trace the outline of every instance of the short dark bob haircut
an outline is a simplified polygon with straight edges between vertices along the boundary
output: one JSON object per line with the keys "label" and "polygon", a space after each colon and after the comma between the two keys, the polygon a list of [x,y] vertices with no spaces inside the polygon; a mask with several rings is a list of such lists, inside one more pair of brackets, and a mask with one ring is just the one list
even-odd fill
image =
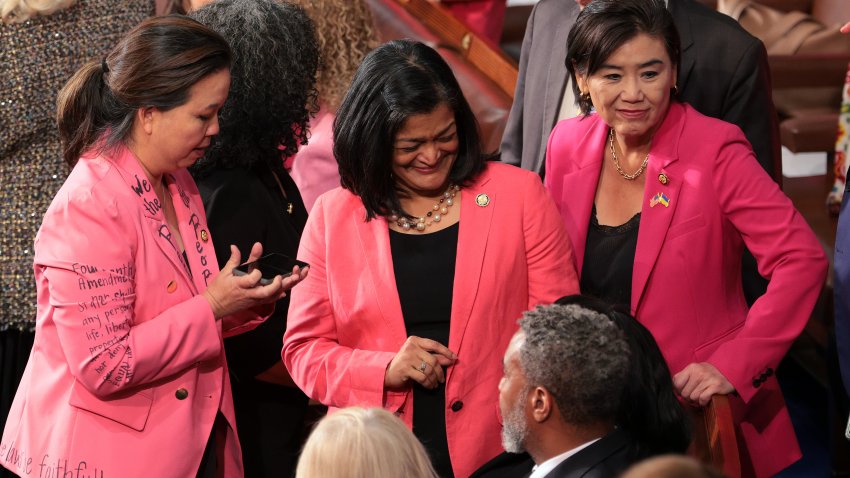
{"label": "short dark bob haircut", "polygon": [[336,115],[333,127],[334,141],[334,154],[338,163],[342,186],[361,198],[367,213],[366,220],[389,215],[394,211],[404,213],[399,202],[400,191],[391,172],[396,135],[410,116],[430,113],[442,103],[447,104],[454,112],[460,149],[449,176],[449,182],[462,186],[474,180],[484,168],[487,158],[481,151],[478,124],[449,66],[435,50],[422,43],[409,40],[397,40],[381,45],[366,56],[357,71]]}
{"label": "short dark bob haircut", "polygon": [[316,73],[319,62],[319,50],[312,21],[301,7],[273,0],[220,0],[209,4],[191,14],[196,20],[220,34],[230,44],[233,54],[229,95],[220,112],[219,122],[220,130],[203,157],[191,170],[196,177],[202,177],[214,170],[236,168],[250,169],[260,173],[280,169],[282,157],[295,155],[299,145],[307,142],[310,117],[317,109]]}
{"label": "short dark bob haircut", "polygon": [[565,63],[572,79],[573,91],[583,114],[588,115],[593,105],[588,97],[582,97],[576,79],[577,73],[587,76],[594,74],[614,52],[624,44],[638,35],[643,34],[662,39],[673,67],[677,67],[680,61],[680,38],[672,17],[667,9],[663,0],[595,0],[582,10],[568,35],[568,50]]}

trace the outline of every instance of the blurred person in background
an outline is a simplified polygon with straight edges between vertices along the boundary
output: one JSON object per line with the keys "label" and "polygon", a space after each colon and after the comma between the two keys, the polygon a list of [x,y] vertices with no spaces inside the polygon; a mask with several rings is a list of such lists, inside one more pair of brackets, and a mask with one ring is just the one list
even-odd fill
{"label": "blurred person in background", "polygon": [[380,408],[349,407],[335,412],[323,418],[312,432],[306,443],[298,464],[296,478],[438,478],[422,445],[400,419],[389,412]]}
{"label": "blurred person in background", "polygon": [[[204,204],[217,255],[222,266],[231,243],[246,255],[256,241],[262,243],[266,253],[281,253],[295,258],[307,216],[298,189],[283,167],[283,158],[295,152],[307,139],[310,114],[316,110],[315,74],[319,60],[319,52],[311,20],[299,6],[272,0],[218,0],[194,12],[191,16],[223,36],[233,51],[230,93],[220,112],[219,132],[192,170]],[[230,370],[239,437],[247,476],[292,476],[300,447],[308,399],[293,383],[281,360],[280,349],[287,320],[289,296],[278,301],[271,317],[254,330],[225,340],[224,344]]]}
{"label": "blurred person in background", "polygon": [[340,177],[337,163],[333,155],[333,138],[332,131],[335,114],[361,61],[378,44],[370,10],[365,0],[295,0],[294,3],[302,6],[314,22],[321,54],[317,83],[320,111],[310,122],[308,143],[300,148],[296,155],[291,157],[291,175],[298,187],[308,213],[318,197],[325,192],[340,186]]}

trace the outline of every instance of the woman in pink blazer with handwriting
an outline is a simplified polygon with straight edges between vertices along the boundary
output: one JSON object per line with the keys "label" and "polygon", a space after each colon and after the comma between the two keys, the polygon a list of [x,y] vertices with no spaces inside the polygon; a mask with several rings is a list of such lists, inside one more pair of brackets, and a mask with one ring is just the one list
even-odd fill
{"label": "woman in pink blazer with handwriting", "polygon": [[[559,123],[550,135],[546,164],[546,186],[557,203],[572,243],[583,292],[630,306],[632,313],[653,333],[674,376],[674,386],[685,401],[704,406],[714,394],[730,394],[744,447],[744,475],[771,476],[801,456],[774,370],[807,321],[824,280],[827,265],[822,248],[801,216],[759,165],[741,130],[729,124],[704,116],[674,99],[679,55],[678,36],[669,13],[661,0],[596,0],[583,10],[570,33],[567,62],[584,116]],[[744,245],[756,256],[760,273],[769,280],[768,291],[748,309],[741,286],[741,258]]]}
{"label": "woman in pink blazer with handwriting", "polygon": [[311,397],[331,407],[379,406],[398,414],[424,444],[439,475],[465,477],[501,451],[497,385],[501,377],[501,357],[523,311],[578,290],[569,244],[555,208],[536,175],[508,166],[484,162],[474,117],[449,67],[436,51],[420,43],[406,40],[387,43],[367,55],[339,109],[334,127],[335,149],[343,186],[321,196],[313,209],[300,243],[299,258],[311,264],[311,274],[292,296],[282,355],[294,381]]}
{"label": "woman in pink blazer with handwriting", "polygon": [[[186,17],[162,17],[147,20],[130,32],[104,60],[85,64],[60,92],[58,117],[65,159],[74,168],[47,211],[35,241],[35,276],[38,302],[35,342],[0,442],[0,463],[20,476],[105,478],[221,476],[237,478],[243,476],[222,337],[253,329],[285,290],[299,280],[303,274],[256,288],[260,272],[237,278],[231,271],[239,262],[238,250],[220,273],[198,191],[185,168],[195,162],[218,130],[217,112],[228,96],[230,49],[219,35]],[[255,245],[251,258],[261,254],[261,246]]]}

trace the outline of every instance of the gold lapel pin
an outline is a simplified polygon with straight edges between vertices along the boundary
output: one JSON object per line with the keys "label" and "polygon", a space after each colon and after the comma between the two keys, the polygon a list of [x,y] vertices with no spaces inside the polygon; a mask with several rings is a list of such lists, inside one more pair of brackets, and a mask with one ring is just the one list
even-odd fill
{"label": "gold lapel pin", "polygon": [[486,207],[490,203],[490,199],[488,195],[484,193],[480,193],[482,194],[477,195],[475,201],[478,206],[482,207]]}
{"label": "gold lapel pin", "polygon": [[207,231],[205,230],[201,230],[200,236],[202,241],[204,242],[208,242],[209,238],[209,235]]}
{"label": "gold lapel pin", "polygon": [[170,293],[174,293],[177,289],[177,282],[173,280],[167,284],[167,292]]}
{"label": "gold lapel pin", "polygon": [[667,185],[669,181],[669,180],[668,176],[664,173],[663,172],[659,174],[658,177],[659,182],[663,185]]}

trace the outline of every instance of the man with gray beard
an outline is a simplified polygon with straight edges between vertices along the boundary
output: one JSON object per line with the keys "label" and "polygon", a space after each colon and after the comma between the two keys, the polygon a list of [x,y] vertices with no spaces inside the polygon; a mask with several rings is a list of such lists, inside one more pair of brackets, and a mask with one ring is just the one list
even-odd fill
{"label": "man with gray beard", "polygon": [[[614,426],[626,384],[630,358],[630,349],[623,331],[607,316],[577,304],[563,305],[554,304],[526,312],[504,355],[504,372],[499,387],[500,410],[503,418],[503,446],[508,453],[500,455],[477,471],[473,477],[526,476],[530,478],[593,477],[616,477],[632,463],[642,458],[634,438]],[[530,463],[517,461],[521,452],[528,452],[535,464],[528,476]]]}

